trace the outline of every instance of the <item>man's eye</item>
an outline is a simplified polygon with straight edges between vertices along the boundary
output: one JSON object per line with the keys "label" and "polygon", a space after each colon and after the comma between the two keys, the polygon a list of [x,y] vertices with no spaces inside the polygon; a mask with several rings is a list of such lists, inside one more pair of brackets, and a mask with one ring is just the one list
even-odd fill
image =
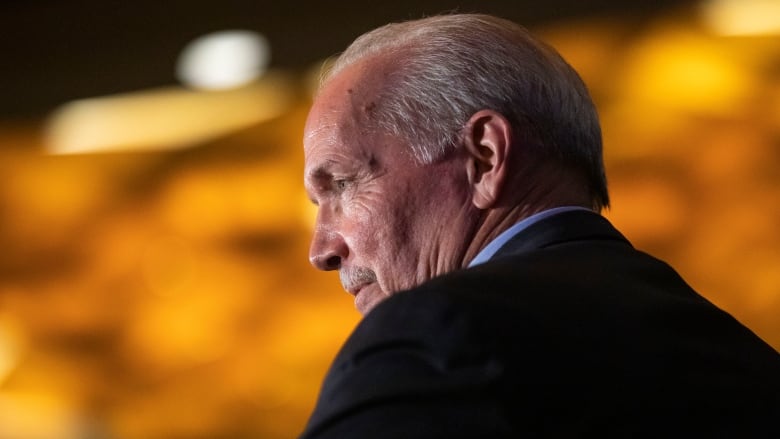
{"label": "man's eye", "polygon": [[338,179],[333,181],[333,185],[335,189],[340,191],[346,189],[349,185],[350,181],[346,179]]}

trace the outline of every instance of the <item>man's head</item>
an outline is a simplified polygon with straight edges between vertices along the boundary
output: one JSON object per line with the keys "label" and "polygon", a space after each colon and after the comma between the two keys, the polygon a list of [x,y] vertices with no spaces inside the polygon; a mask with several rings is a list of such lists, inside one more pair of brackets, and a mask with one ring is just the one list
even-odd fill
{"label": "man's head", "polygon": [[419,285],[431,278],[464,267],[487,242],[520,218],[546,208],[574,204],[599,209],[609,204],[601,156],[601,137],[596,112],[581,79],[555,52],[529,35],[525,29],[505,20],[481,15],[448,15],[386,26],[359,37],[338,60],[325,77],[308,119],[305,134],[305,183],[312,200],[320,206],[310,253],[312,263],[322,270],[339,270],[344,288],[356,296],[356,307],[365,314],[389,294]]}

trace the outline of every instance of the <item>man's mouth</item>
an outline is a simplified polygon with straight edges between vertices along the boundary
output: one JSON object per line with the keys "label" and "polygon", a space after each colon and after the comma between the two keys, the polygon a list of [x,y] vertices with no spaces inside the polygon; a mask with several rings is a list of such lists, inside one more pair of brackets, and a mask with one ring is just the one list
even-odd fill
{"label": "man's mouth", "polygon": [[360,267],[358,268],[345,268],[340,270],[339,274],[342,286],[348,293],[356,297],[360,291],[368,285],[376,282],[376,275],[369,269]]}

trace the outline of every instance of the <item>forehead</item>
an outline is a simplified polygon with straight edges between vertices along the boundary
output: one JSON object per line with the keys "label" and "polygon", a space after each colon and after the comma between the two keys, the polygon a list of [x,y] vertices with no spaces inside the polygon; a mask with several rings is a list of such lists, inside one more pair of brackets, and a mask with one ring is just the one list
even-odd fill
{"label": "forehead", "polygon": [[303,143],[307,166],[310,160],[324,154],[354,154],[360,145],[366,143],[367,138],[371,135],[370,129],[373,112],[376,106],[378,84],[372,80],[370,65],[362,63],[343,70],[327,82],[314,101],[305,126]]}

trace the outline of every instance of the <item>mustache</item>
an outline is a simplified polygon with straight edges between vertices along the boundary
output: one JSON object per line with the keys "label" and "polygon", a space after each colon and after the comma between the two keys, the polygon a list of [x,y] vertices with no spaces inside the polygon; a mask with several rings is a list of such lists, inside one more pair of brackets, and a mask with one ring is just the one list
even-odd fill
{"label": "mustache", "polygon": [[375,282],[377,281],[376,273],[372,270],[364,267],[355,267],[351,268],[342,268],[339,272],[339,276],[342,286],[345,290],[349,290],[353,287],[364,284]]}

